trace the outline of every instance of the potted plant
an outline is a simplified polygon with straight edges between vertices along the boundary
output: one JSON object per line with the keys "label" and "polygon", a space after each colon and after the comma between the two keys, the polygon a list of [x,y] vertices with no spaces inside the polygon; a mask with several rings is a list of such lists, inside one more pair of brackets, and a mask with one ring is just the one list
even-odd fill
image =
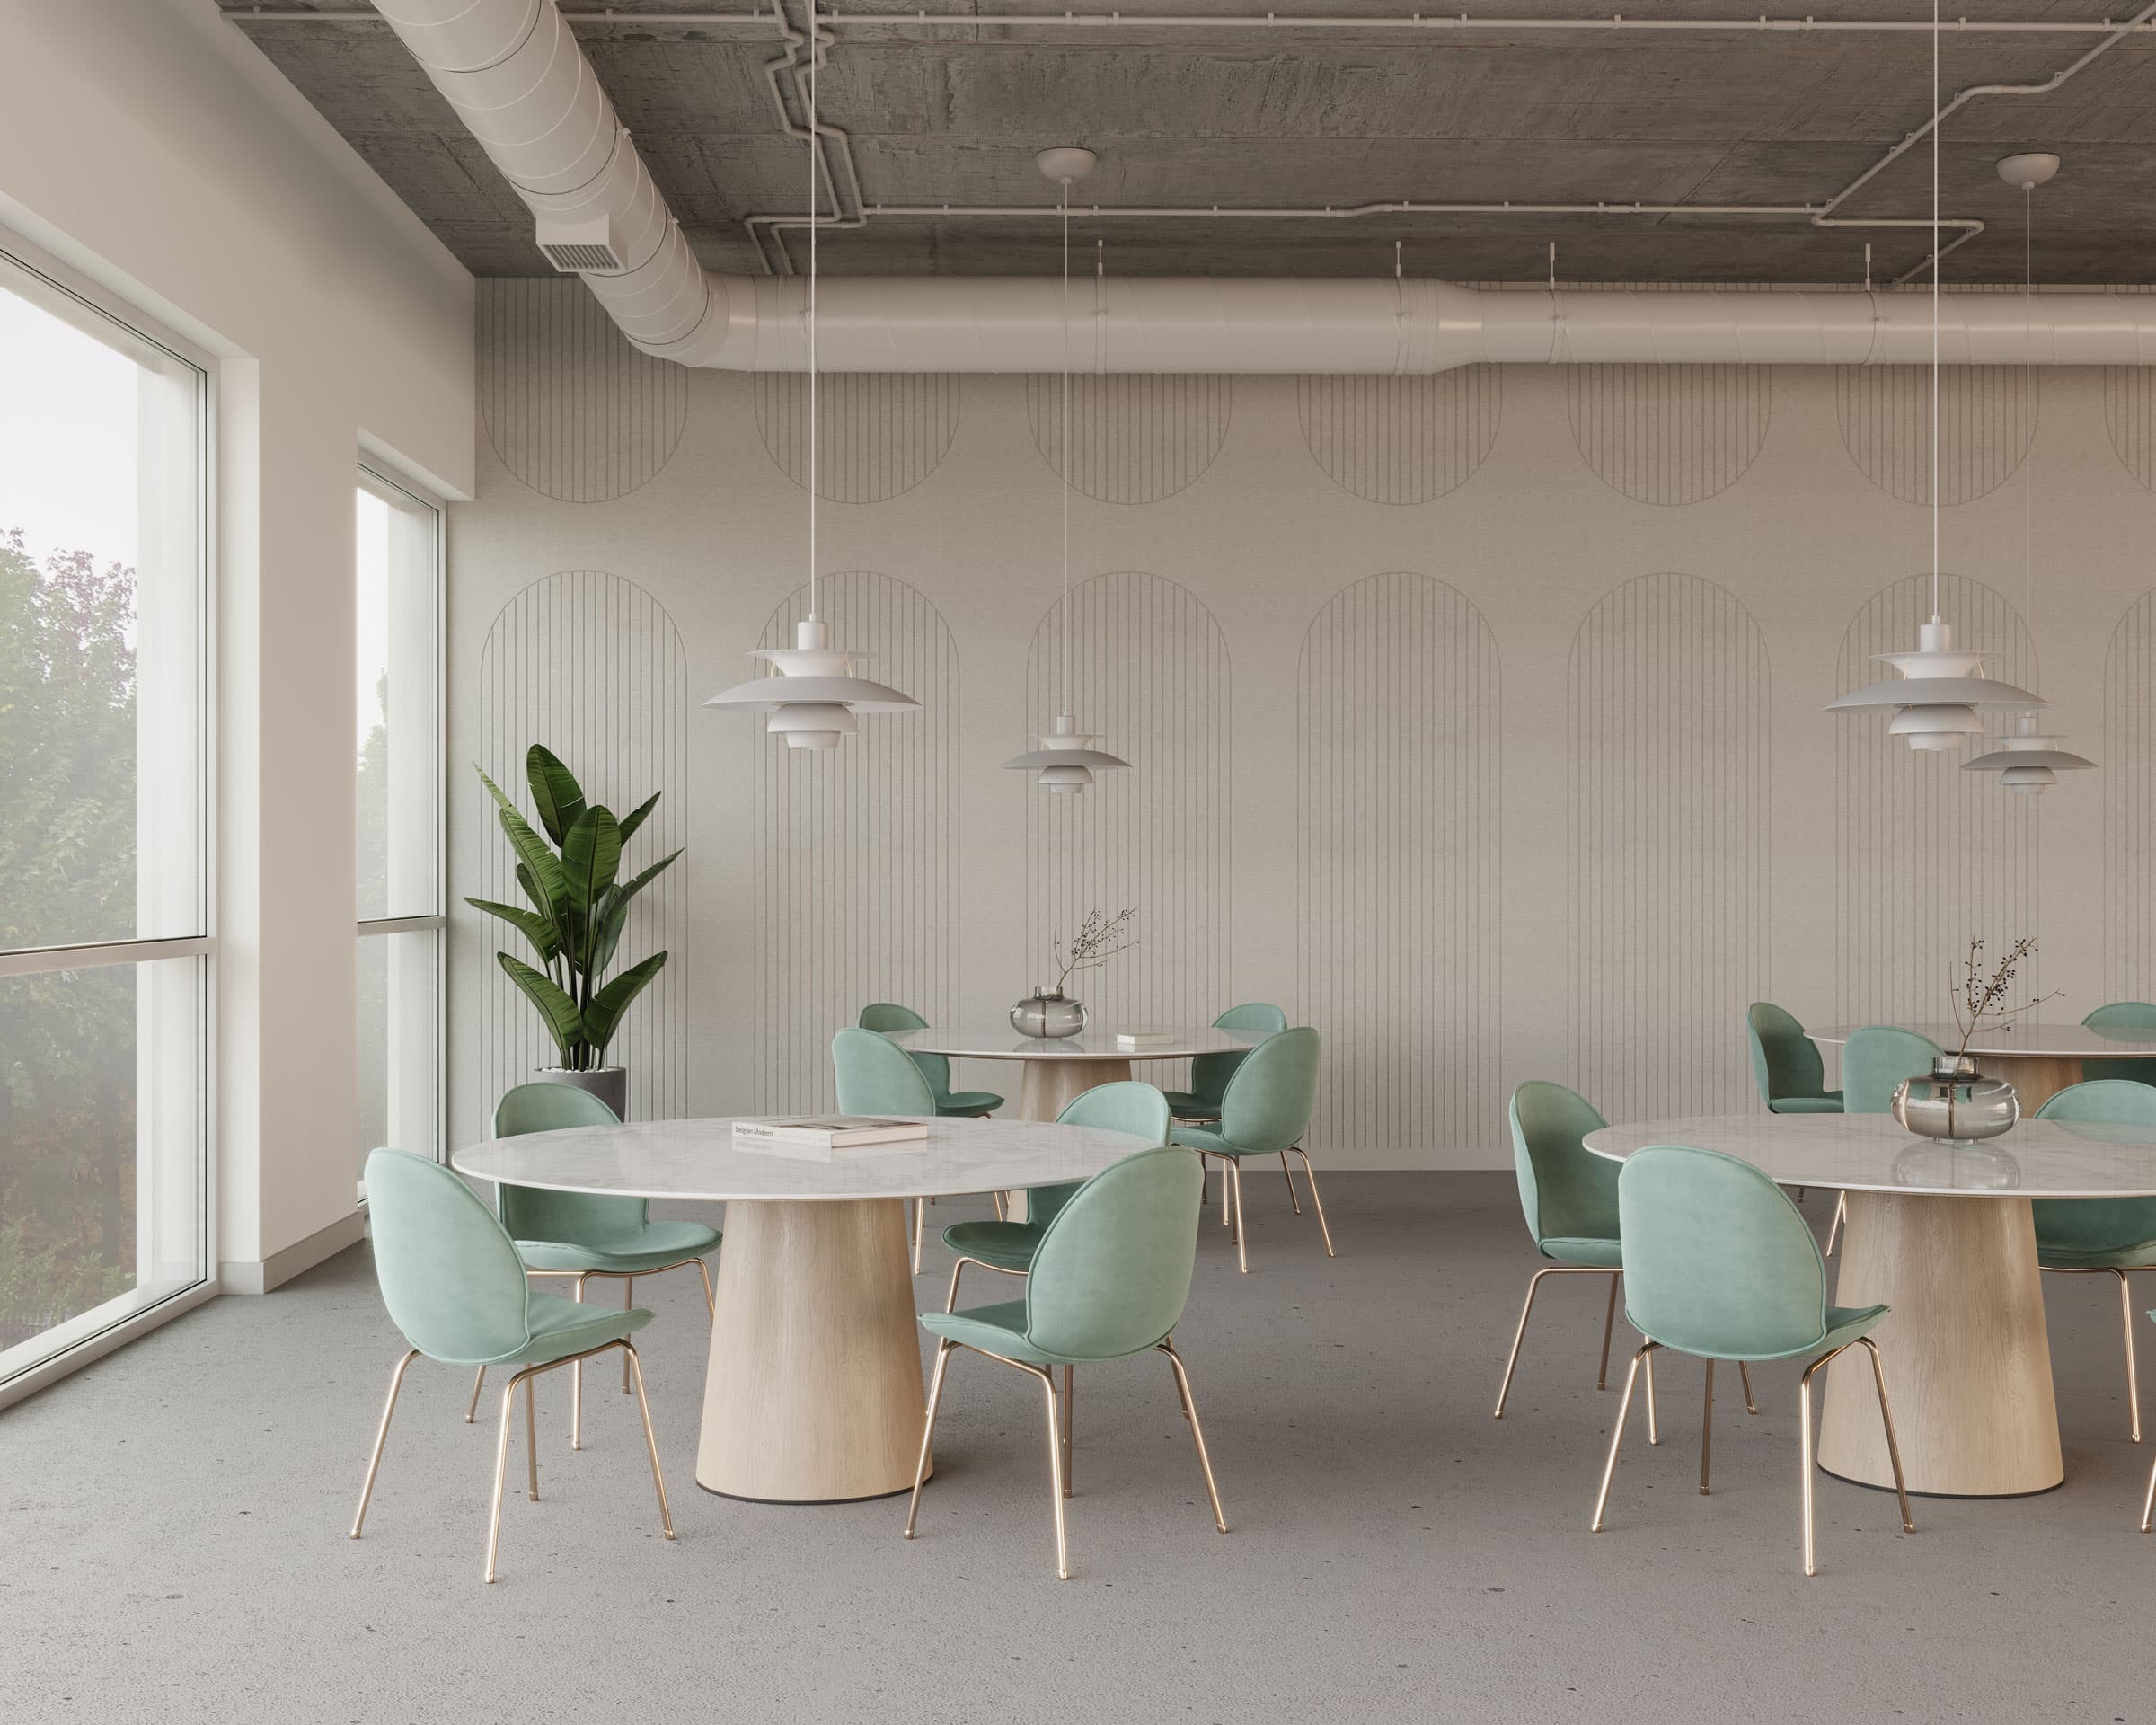
{"label": "potted plant", "polygon": [[572,773],[548,749],[535,744],[526,754],[527,783],[544,837],[482,770],[479,774],[497,803],[499,824],[517,858],[516,878],[528,903],[522,907],[468,897],[465,902],[513,925],[524,934],[539,963],[535,966],[503,951],[496,955],[503,970],[535,1006],[560,1056],[560,1066],[540,1069],[541,1079],[580,1087],[604,1099],[619,1117],[626,1117],[626,1068],[606,1065],[606,1050],[628,1007],[666,965],[669,954],[662,951],[609,977],[632,901],[678,858],[678,850],[624,880],[619,878],[624,846],[660,801],[657,792],[618,820],[605,806],[589,804]]}

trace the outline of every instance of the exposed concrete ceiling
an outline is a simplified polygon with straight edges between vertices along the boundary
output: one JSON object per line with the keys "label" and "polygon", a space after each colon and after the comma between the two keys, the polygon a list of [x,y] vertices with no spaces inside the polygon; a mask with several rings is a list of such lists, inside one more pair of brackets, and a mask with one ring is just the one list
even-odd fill
{"label": "exposed concrete ceiling", "polygon": [[[1568,280],[1836,282],[1860,278],[1868,239],[1882,281],[1922,261],[1929,243],[1922,229],[1816,229],[1800,217],[1388,215],[1352,219],[1091,218],[1082,206],[1349,206],[1384,200],[1817,205],[1845,187],[1931,113],[1927,35],[1817,32],[1369,35],[920,27],[875,0],[850,7],[818,91],[823,117],[847,131],[867,205],[1040,206],[1036,218],[881,217],[823,236],[822,267],[846,273],[1042,273],[1057,268],[1054,191],[1032,166],[1038,148],[1076,141],[1100,152],[1100,169],[1078,189],[1074,239],[1120,273],[1337,275],[1387,272],[1399,239],[1408,272],[1464,280],[1541,279],[1551,240]],[[2037,279],[2051,283],[2156,281],[2156,35],[2125,40],[2051,94],[1977,97],[1947,121],[1942,155],[1943,212],[1989,225],[1946,260],[1947,282],[2018,282],[2021,270],[2021,196],[1995,177],[1994,160],[2017,149],[2056,150],[2065,168],[2037,197]],[[720,9],[688,0],[617,0],[615,20],[577,26],[600,78],[705,263],[755,272],[783,261],[750,239],[745,218],[807,209],[807,149],[783,134],[764,69],[781,51],[778,29],[668,24],[667,13]],[[481,275],[545,275],[529,217],[398,41],[376,20],[249,20],[252,0],[217,2],[466,264]],[[1943,52],[1943,87],[2043,82],[2095,45],[2089,34],[1954,35]],[[1839,213],[1922,219],[1931,207],[1928,144],[1880,172]],[[2096,22],[2104,0],[1990,0],[1968,18]],[[1922,0],[1842,0],[1836,18],[1922,18]],[[1741,17],[1729,0],[1666,0],[1644,16]],[[1413,7],[1365,0],[1300,0],[1296,12],[1364,15]],[[1506,0],[1511,15],[1601,15],[1561,0]],[[1155,10],[1263,12],[1227,0],[1155,0]]]}

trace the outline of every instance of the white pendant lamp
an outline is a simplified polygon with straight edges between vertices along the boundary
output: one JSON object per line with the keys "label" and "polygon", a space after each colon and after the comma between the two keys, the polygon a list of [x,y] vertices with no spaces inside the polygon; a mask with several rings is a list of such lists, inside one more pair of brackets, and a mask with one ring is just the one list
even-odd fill
{"label": "white pendant lamp", "polygon": [[1075,146],[1042,150],[1035,158],[1040,172],[1058,182],[1062,226],[1063,287],[1062,324],[1064,363],[1061,388],[1062,431],[1060,447],[1063,484],[1063,706],[1049,731],[1038,739],[1040,747],[1005,762],[1006,769],[1037,772],[1038,786],[1053,794],[1079,794],[1092,785],[1094,771],[1128,767],[1128,762],[1096,748],[1097,736],[1080,732],[1072,710],[1072,633],[1070,534],[1071,468],[1073,464],[1069,350],[1069,193],[1072,182],[1091,173],[1098,159],[1093,152]]}
{"label": "white pendant lamp", "polygon": [[1897,675],[1841,696],[1827,704],[1830,712],[1894,709],[1888,730],[1917,751],[1944,752],[1983,730],[1980,710],[2037,709],[2047,703],[2031,692],[1984,676],[1982,653],[1955,648],[1951,625],[1940,616],[1940,134],[1941,119],[1940,74],[1940,8],[1932,0],[1932,146],[1931,473],[1931,618],[1921,627],[1917,651],[1874,656],[1895,667]]}
{"label": "white pendant lamp", "polygon": [[[2029,636],[2033,665],[2033,358],[2028,345],[2033,304],[2033,190],[2050,181],[2060,170],[2060,159],[2055,154],[2033,152],[2012,155],[1996,164],[2001,178],[2023,190],[2025,204],[2025,332],[2024,423],[2031,428],[2032,440],[2024,460],[2025,521],[2025,588],[2024,624]],[[2055,783],[2057,772],[2092,768],[2094,763],[2057,748],[2058,737],[2037,731],[2034,717],[2024,715],[2014,735],[2001,740],[2001,747],[1964,764],[1964,771],[1999,772],[2002,787],[2016,793],[2038,793]]]}
{"label": "white pendant lamp", "polygon": [[750,658],[765,661],[773,670],[707,699],[705,707],[770,712],[767,732],[782,737],[790,749],[832,749],[856,729],[856,714],[917,710],[919,702],[896,689],[853,674],[862,656],[833,646],[829,624],[819,616],[817,528],[818,466],[817,336],[817,232],[821,224],[815,80],[822,63],[820,45],[803,77],[809,164],[809,267],[805,304],[808,402],[808,433],[809,615],[796,624],[793,647],[753,650]]}

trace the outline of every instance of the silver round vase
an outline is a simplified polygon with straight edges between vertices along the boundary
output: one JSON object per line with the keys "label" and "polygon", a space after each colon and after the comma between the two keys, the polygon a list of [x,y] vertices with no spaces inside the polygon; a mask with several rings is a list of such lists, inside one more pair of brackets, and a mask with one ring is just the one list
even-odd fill
{"label": "silver round vase", "polygon": [[1086,1027],[1088,1013],[1083,1004],[1066,997],[1059,988],[1039,990],[1016,1004],[1010,1012],[1010,1023],[1020,1035],[1032,1038],[1056,1039],[1076,1035]]}
{"label": "silver round vase", "polygon": [[2010,1083],[1984,1076],[1969,1056],[1941,1055],[1934,1061],[1931,1073],[1905,1079],[1894,1092],[1890,1111],[1904,1129],[1922,1137],[1966,1143],[1998,1137],[2009,1131],[2019,1119],[2019,1097]]}

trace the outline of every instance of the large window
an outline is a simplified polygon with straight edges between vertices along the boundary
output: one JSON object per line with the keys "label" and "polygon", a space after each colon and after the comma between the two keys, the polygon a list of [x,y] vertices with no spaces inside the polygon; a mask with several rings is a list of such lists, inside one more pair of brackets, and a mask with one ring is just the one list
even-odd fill
{"label": "large window", "polygon": [[358,1157],[383,1144],[436,1157],[441,1154],[441,1031],[444,908],[442,898],[441,686],[439,511],[427,500],[382,475],[362,470],[357,494],[357,819]]}
{"label": "large window", "polygon": [[207,911],[207,375],[179,347],[0,237],[0,1385],[207,1279],[206,1074],[210,944]]}

